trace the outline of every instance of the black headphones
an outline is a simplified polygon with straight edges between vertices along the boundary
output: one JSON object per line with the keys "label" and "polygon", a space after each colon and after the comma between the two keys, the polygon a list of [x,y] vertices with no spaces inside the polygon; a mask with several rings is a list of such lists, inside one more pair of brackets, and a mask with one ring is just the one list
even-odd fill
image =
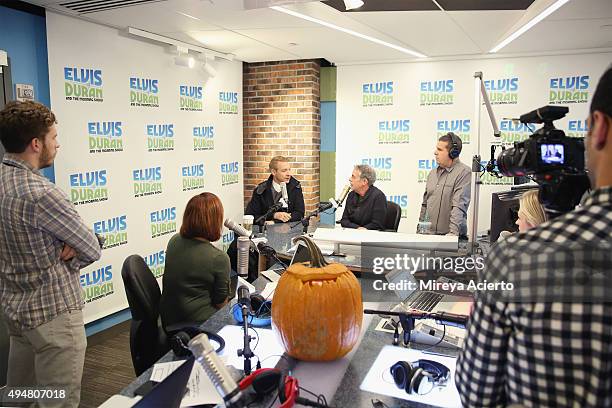
{"label": "black headphones", "polygon": [[219,344],[219,347],[215,350],[217,354],[225,348],[225,341],[220,335],[206,331],[194,326],[183,327],[182,329],[171,337],[169,341],[170,347],[177,357],[187,357],[192,355],[192,354],[188,347],[188,344],[191,339],[202,333],[206,334],[210,340]]}
{"label": "black headphones", "polygon": [[285,374],[278,369],[270,368],[263,368],[255,371],[251,374],[240,381],[239,386],[239,390],[244,390],[251,386],[253,390],[258,397],[262,397],[276,391],[281,404],[279,408],[290,408],[297,404],[307,406],[322,408],[327,408],[327,404],[325,400],[321,402],[310,400],[299,396],[300,387],[297,378]]}
{"label": "black headphones", "polygon": [[451,147],[449,151],[449,157],[452,159],[458,158],[460,154],[461,150],[457,141],[458,137],[452,132],[448,132],[446,136],[449,136],[451,140]]}
{"label": "black headphones", "polygon": [[448,380],[451,371],[444,365],[435,361],[422,359],[415,362],[399,361],[394,364],[390,369],[390,371],[398,388],[404,389],[409,394],[419,394],[419,388],[425,378],[429,379],[436,386],[444,385]]}

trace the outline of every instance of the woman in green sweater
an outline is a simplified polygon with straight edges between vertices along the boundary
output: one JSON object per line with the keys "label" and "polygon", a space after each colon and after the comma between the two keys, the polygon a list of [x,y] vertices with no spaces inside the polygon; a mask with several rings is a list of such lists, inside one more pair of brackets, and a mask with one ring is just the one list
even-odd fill
{"label": "woman in green sweater", "polygon": [[167,246],[165,268],[163,279],[163,289],[160,305],[160,312],[163,326],[167,327],[179,323],[203,323],[227,303],[230,290],[230,261],[228,255],[211,244],[220,238],[222,232],[224,211],[220,199],[212,193],[206,192],[191,198],[186,206],[180,231],[171,238]]}

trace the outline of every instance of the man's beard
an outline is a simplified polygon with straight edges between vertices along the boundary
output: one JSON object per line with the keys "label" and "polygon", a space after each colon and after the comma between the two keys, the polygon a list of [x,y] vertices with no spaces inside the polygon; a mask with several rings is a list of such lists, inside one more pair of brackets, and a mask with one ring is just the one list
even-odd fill
{"label": "man's beard", "polygon": [[41,155],[39,159],[39,168],[45,168],[51,166],[53,163],[54,158],[51,154],[49,150],[46,146],[47,145],[43,145],[43,149],[41,153]]}

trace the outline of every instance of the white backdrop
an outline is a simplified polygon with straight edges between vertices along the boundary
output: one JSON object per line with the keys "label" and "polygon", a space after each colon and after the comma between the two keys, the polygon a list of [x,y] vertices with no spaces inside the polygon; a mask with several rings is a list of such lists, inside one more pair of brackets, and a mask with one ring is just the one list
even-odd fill
{"label": "white backdrop", "polygon": [[[52,13],[47,13],[47,27],[49,59],[51,103],[58,120],[60,149],[55,164],[56,182],[71,198],[82,218],[97,232],[108,237],[101,260],[80,271],[85,303],[85,321],[88,322],[128,307],[121,275],[122,262],[130,254],[142,255],[161,282],[167,241],[180,228],[184,207],[191,196],[210,190],[220,197],[224,205],[226,217],[241,219],[243,210],[242,131],[242,62],[216,61],[217,77],[207,79],[203,70],[175,66],[172,55],[162,46],[126,37],[117,30]],[[225,231],[223,238],[216,244],[226,248],[234,235]]]}
{"label": "white backdrop", "polygon": [[[432,158],[438,136],[453,130],[464,142],[461,160],[470,167],[476,148],[474,73],[482,70],[502,135],[500,139],[494,139],[491,124],[483,105],[481,109],[481,158],[489,161],[491,143],[511,145],[513,141],[524,140],[531,132],[524,126],[502,118],[517,118],[522,114],[548,104],[558,104],[570,107],[568,115],[554,124],[571,136],[584,136],[589,104],[599,78],[612,61],[612,53],[604,53],[506,59],[495,59],[346,66],[337,67],[337,145],[336,185],[338,194],[346,183],[354,165],[360,163],[370,164],[376,169],[378,180],[376,184],[388,197],[402,206],[402,218],[399,229],[403,232],[415,232],[427,175],[436,162]],[[485,174],[480,192],[479,219],[478,230],[487,230],[490,225],[491,192],[509,189],[512,182],[510,178],[497,179]]]}

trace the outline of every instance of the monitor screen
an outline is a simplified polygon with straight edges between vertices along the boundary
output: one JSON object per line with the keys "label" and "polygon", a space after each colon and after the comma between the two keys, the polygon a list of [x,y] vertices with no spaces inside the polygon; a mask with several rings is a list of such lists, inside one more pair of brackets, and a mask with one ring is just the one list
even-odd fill
{"label": "monitor screen", "polygon": [[564,144],[554,143],[555,144],[540,144],[541,152],[541,161],[546,164],[564,164]]}
{"label": "monitor screen", "polygon": [[514,232],[518,231],[518,226],[515,224],[518,217],[519,201],[520,193],[506,191],[506,192],[492,193],[491,214],[490,236],[489,234],[490,243],[496,242],[499,236],[501,231],[505,231]]}

